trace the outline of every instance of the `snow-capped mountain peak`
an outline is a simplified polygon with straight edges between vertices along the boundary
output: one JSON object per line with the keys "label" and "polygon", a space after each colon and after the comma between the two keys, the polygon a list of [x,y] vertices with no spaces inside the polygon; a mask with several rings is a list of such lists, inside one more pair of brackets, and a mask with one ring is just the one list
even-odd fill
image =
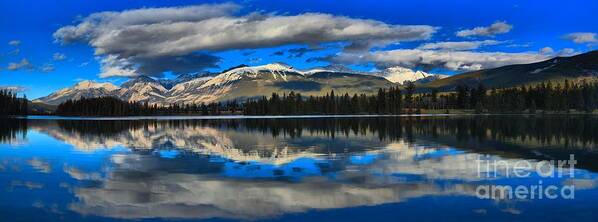
{"label": "snow-capped mountain peak", "polygon": [[381,71],[378,74],[383,77],[392,82],[400,84],[404,84],[408,82],[424,81],[428,79],[440,79],[446,77],[446,75],[432,74],[422,71],[418,70],[414,70],[407,68],[399,66],[390,67]]}
{"label": "snow-capped mountain peak", "polygon": [[95,97],[108,96],[117,96],[121,90],[121,88],[112,84],[108,82],[100,83],[87,80],[78,83],[71,87],[62,89],[44,97],[42,97],[34,101],[43,102],[49,104],[57,105],[70,99],[91,98]]}
{"label": "snow-capped mountain peak", "polygon": [[189,89],[195,86],[200,86],[206,82],[213,78],[213,76],[203,76],[201,77],[197,77],[193,79],[179,83],[175,85],[170,89],[168,90],[173,94],[177,94]]}
{"label": "snow-capped mountain peak", "polygon": [[270,63],[272,64],[268,64],[259,66],[241,66],[225,72],[221,74],[256,74],[260,72],[260,71],[277,72],[298,72],[297,70],[293,69],[293,67],[283,63]]}
{"label": "snow-capped mountain peak", "polygon": [[[284,92],[292,90],[299,91],[303,93],[321,94],[325,88],[335,88],[368,92],[374,89],[388,87],[394,84],[379,77],[368,79],[371,73],[360,73],[341,66],[332,66],[306,71],[297,70],[288,65],[280,63],[273,63],[264,65],[251,67],[243,65],[226,70],[217,75],[206,74],[202,75],[197,74],[180,76],[175,79],[156,79],[144,76],[134,78],[124,83],[120,87],[107,83],[97,83],[89,81],[82,82],[74,86],[39,99],[39,101],[53,105],[57,105],[69,99],[74,99],[107,96],[113,96],[126,101],[146,102],[150,104],[167,104],[177,103],[196,104],[237,99],[244,99],[270,95],[274,92]],[[331,72],[341,73],[344,75],[331,74]],[[347,76],[346,73],[356,74]],[[361,83],[367,80],[367,84]]]}
{"label": "snow-capped mountain peak", "polygon": [[258,66],[254,68],[261,69],[262,69],[274,71],[295,71],[292,66],[282,63],[270,63],[272,64],[267,64],[262,66]]}
{"label": "snow-capped mountain peak", "polygon": [[312,68],[303,72],[304,75],[310,75],[315,73],[324,72],[332,72],[349,73],[362,74],[346,66],[337,64],[328,65],[328,66],[318,67]]}
{"label": "snow-capped mountain peak", "polygon": [[121,88],[117,86],[116,86],[111,83],[107,82],[103,83],[99,83],[87,80],[83,81],[82,81],[76,84],[73,88],[77,90],[96,89],[103,89],[111,91],[116,90]]}
{"label": "snow-capped mountain peak", "polygon": [[154,83],[159,84],[159,82],[158,81],[146,76],[138,76],[127,81],[122,84],[121,87],[126,88],[132,87],[133,86],[139,83],[145,84],[150,83]]}
{"label": "snow-capped mountain peak", "polygon": [[287,78],[287,73],[293,73],[303,75],[301,72],[294,69],[290,66],[282,63],[272,63],[268,64],[259,66],[242,66],[229,70],[218,75],[204,83],[201,87],[202,88],[217,86],[227,85],[235,81],[237,81],[243,78],[249,78],[253,79],[261,76],[260,74],[269,75],[272,76],[263,76],[263,77],[275,79],[282,78],[285,82]]}

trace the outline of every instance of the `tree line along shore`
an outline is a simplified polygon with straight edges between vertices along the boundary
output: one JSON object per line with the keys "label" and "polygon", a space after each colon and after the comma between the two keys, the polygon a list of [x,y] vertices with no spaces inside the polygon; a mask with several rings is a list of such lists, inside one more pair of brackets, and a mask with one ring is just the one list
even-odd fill
{"label": "tree line along shore", "polygon": [[[473,88],[465,85],[458,85],[453,92],[441,92],[434,90],[427,92],[416,92],[415,84],[409,83],[403,88],[395,87],[379,90],[374,94],[345,94],[337,95],[333,90],[321,96],[305,96],[298,92],[292,91],[280,94],[274,93],[268,97],[254,98],[241,102],[235,101],[192,104],[171,104],[165,105],[149,104],[145,102],[128,102],[112,97],[84,98],[76,100],[69,100],[58,105],[54,111],[46,114],[65,116],[130,116],[153,115],[229,115],[233,114],[244,115],[317,115],[396,114],[445,113],[591,113],[598,107],[598,82],[590,83],[586,82],[576,83],[566,81],[562,84],[549,82],[537,84],[533,86],[526,86],[496,89],[487,89],[482,83]],[[15,93],[0,90],[0,115],[22,115],[35,114],[28,107],[27,99],[17,97]]]}

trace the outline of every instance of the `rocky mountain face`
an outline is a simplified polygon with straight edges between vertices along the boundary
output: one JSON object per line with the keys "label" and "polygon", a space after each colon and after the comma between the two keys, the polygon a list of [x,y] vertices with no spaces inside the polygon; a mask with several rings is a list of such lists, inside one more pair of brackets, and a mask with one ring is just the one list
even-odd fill
{"label": "rocky mountain face", "polygon": [[113,96],[128,101],[145,102],[162,105],[174,103],[206,103],[219,101],[242,100],[269,96],[273,93],[283,94],[293,91],[306,95],[323,95],[333,90],[338,94],[369,93],[374,93],[380,88],[387,88],[396,84],[381,76],[358,73],[352,73],[335,68],[322,68],[305,71],[298,70],[285,64],[275,63],[261,66],[250,67],[246,66],[240,66],[212,76],[181,76],[174,80],[158,80],[143,76],[132,79],[119,86],[108,83],[99,83],[88,81],[80,82],[72,87],[63,89],[34,101],[48,104],[57,105],[69,99],[74,99],[107,96]]}

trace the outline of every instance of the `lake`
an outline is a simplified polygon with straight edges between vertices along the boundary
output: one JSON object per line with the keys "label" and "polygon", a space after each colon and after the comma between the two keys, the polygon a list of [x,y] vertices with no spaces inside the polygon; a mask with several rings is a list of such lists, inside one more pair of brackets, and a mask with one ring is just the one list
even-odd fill
{"label": "lake", "polygon": [[341,117],[196,119],[177,118],[110,119],[58,118],[0,119],[0,215],[9,221],[288,221],[595,221],[598,212],[598,116],[576,116],[474,115],[466,116]]}

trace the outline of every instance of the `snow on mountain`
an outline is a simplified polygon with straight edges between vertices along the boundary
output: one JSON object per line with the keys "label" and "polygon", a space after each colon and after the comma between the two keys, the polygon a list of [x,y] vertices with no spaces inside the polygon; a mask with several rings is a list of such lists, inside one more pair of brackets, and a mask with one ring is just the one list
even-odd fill
{"label": "snow on mountain", "polygon": [[273,78],[277,78],[274,74],[277,74],[291,72],[299,73],[298,70],[293,69],[293,67],[286,64],[280,63],[273,63],[259,66],[242,66],[222,73],[221,75],[228,76],[243,76],[243,75],[251,77],[256,77],[258,74],[266,72],[267,73],[273,73]]}
{"label": "snow on mountain", "polygon": [[280,81],[285,82],[298,76],[303,77],[302,73],[285,64],[279,63],[274,63],[270,64],[250,67],[243,65],[229,69],[220,74],[210,78],[198,78],[184,83],[178,84],[171,89],[170,94],[170,101],[175,102],[195,103],[215,101],[228,95],[233,90],[241,90],[239,85],[242,80],[246,80],[250,82],[276,82]]}
{"label": "snow on mountain", "polygon": [[399,84],[404,84],[409,81],[412,82],[428,82],[444,78],[449,76],[445,75],[437,74],[432,74],[421,71],[415,71],[411,69],[398,66],[388,68],[384,70],[376,72],[366,72],[354,70],[346,66],[342,65],[327,65],[329,66],[319,67],[313,68],[302,72],[305,76],[323,72],[342,73],[361,75],[370,75],[379,76],[383,77],[391,82]]}
{"label": "snow on mountain", "polygon": [[216,96],[221,94],[215,90],[211,91],[208,89],[202,87],[205,83],[214,78],[215,77],[209,76],[203,76],[205,77],[200,77],[184,82],[177,84],[171,88],[168,92],[169,97],[168,101],[172,103],[194,103],[198,104],[202,102],[212,101],[218,97]]}
{"label": "snow on mountain", "polygon": [[128,101],[147,102],[152,104],[162,102],[166,98],[164,95],[168,90],[156,80],[145,76],[141,76],[123,83],[120,92],[120,98],[124,99]]}
{"label": "snow on mountain", "polygon": [[[300,71],[294,69],[290,66],[280,63],[273,63],[260,66],[248,67],[250,66],[244,66],[230,70],[218,75],[211,79],[201,86],[201,88],[211,87],[218,86],[224,86],[233,82],[239,80],[243,78],[257,78],[261,74],[269,74],[275,80],[280,78],[286,81],[288,73],[293,73],[302,75]],[[264,77],[268,78],[268,76],[260,76]]]}
{"label": "snow on mountain", "polygon": [[73,98],[73,100],[83,98],[83,97],[88,98],[104,96],[118,96],[121,88],[110,83],[99,83],[91,81],[86,80],[78,83],[72,87],[62,89],[49,95],[45,97],[42,97],[34,101],[36,101],[56,105]]}
{"label": "snow on mountain", "polygon": [[183,74],[178,76],[174,79],[158,79],[157,81],[163,86],[167,89],[169,89],[173,88],[177,84],[185,82],[198,78],[208,77],[212,75],[211,73],[207,72],[203,73],[185,74]]}
{"label": "snow on mountain", "polygon": [[242,98],[253,98],[257,96],[270,95],[274,92],[297,90],[308,94],[319,95],[321,90],[342,89],[352,93],[357,92],[363,92],[381,87],[389,87],[392,83],[380,78],[373,79],[366,74],[355,72],[343,66],[331,66],[303,71],[295,69],[288,65],[280,63],[274,63],[265,65],[252,67],[246,66],[238,66],[214,76],[190,75],[181,76],[173,80],[158,80],[144,76],[137,77],[124,83],[119,87],[108,83],[99,83],[88,81],[83,81],[72,87],[54,93],[48,96],[37,99],[48,104],[57,105],[69,99],[74,99],[107,96],[113,96],[127,101],[146,102],[153,104],[188,103],[203,103]]}
{"label": "snow on mountain", "polygon": [[177,84],[174,86],[169,90],[170,94],[176,95],[182,93],[186,90],[194,88],[199,88],[205,83],[211,79],[215,77],[212,76],[203,76],[205,77],[200,77],[187,81]]}
{"label": "snow on mountain", "polygon": [[411,69],[398,66],[390,67],[377,73],[375,73],[385,78],[394,83],[403,84],[409,82],[430,81],[447,77],[446,75],[433,74],[427,73],[423,71],[415,71]]}
{"label": "snow on mountain", "polygon": [[345,73],[364,74],[362,73],[354,70],[346,66],[337,64],[332,64],[334,65],[330,65],[321,67],[317,67],[301,72],[305,75],[310,75],[321,72],[334,72]]}
{"label": "snow on mountain", "polygon": [[419,83],[426,83],[441,79],[449,77],[449,75],[439,74],[431,74],[431,75],[425,78],[420,79],[415,82]]}
{"label": "snow on mountain", "polygon": [[76,85],[75,85],[74,89],[80,90],[91,89],[104,89],[110,91],[116,90],[120,88],[119,87],[114,85],[111,83],[99,83],[87,80],[85,81],[80,82]]}
{"label": "snow on mountain", "polygon": [[158,83],[157,80],[154,79],[150,77],[144,76],[141,76],[137,77],[130,79],[122,84],[121,85],[122,88],[128,88],[132,87],[137,84],[145,84],[154,83]]}

